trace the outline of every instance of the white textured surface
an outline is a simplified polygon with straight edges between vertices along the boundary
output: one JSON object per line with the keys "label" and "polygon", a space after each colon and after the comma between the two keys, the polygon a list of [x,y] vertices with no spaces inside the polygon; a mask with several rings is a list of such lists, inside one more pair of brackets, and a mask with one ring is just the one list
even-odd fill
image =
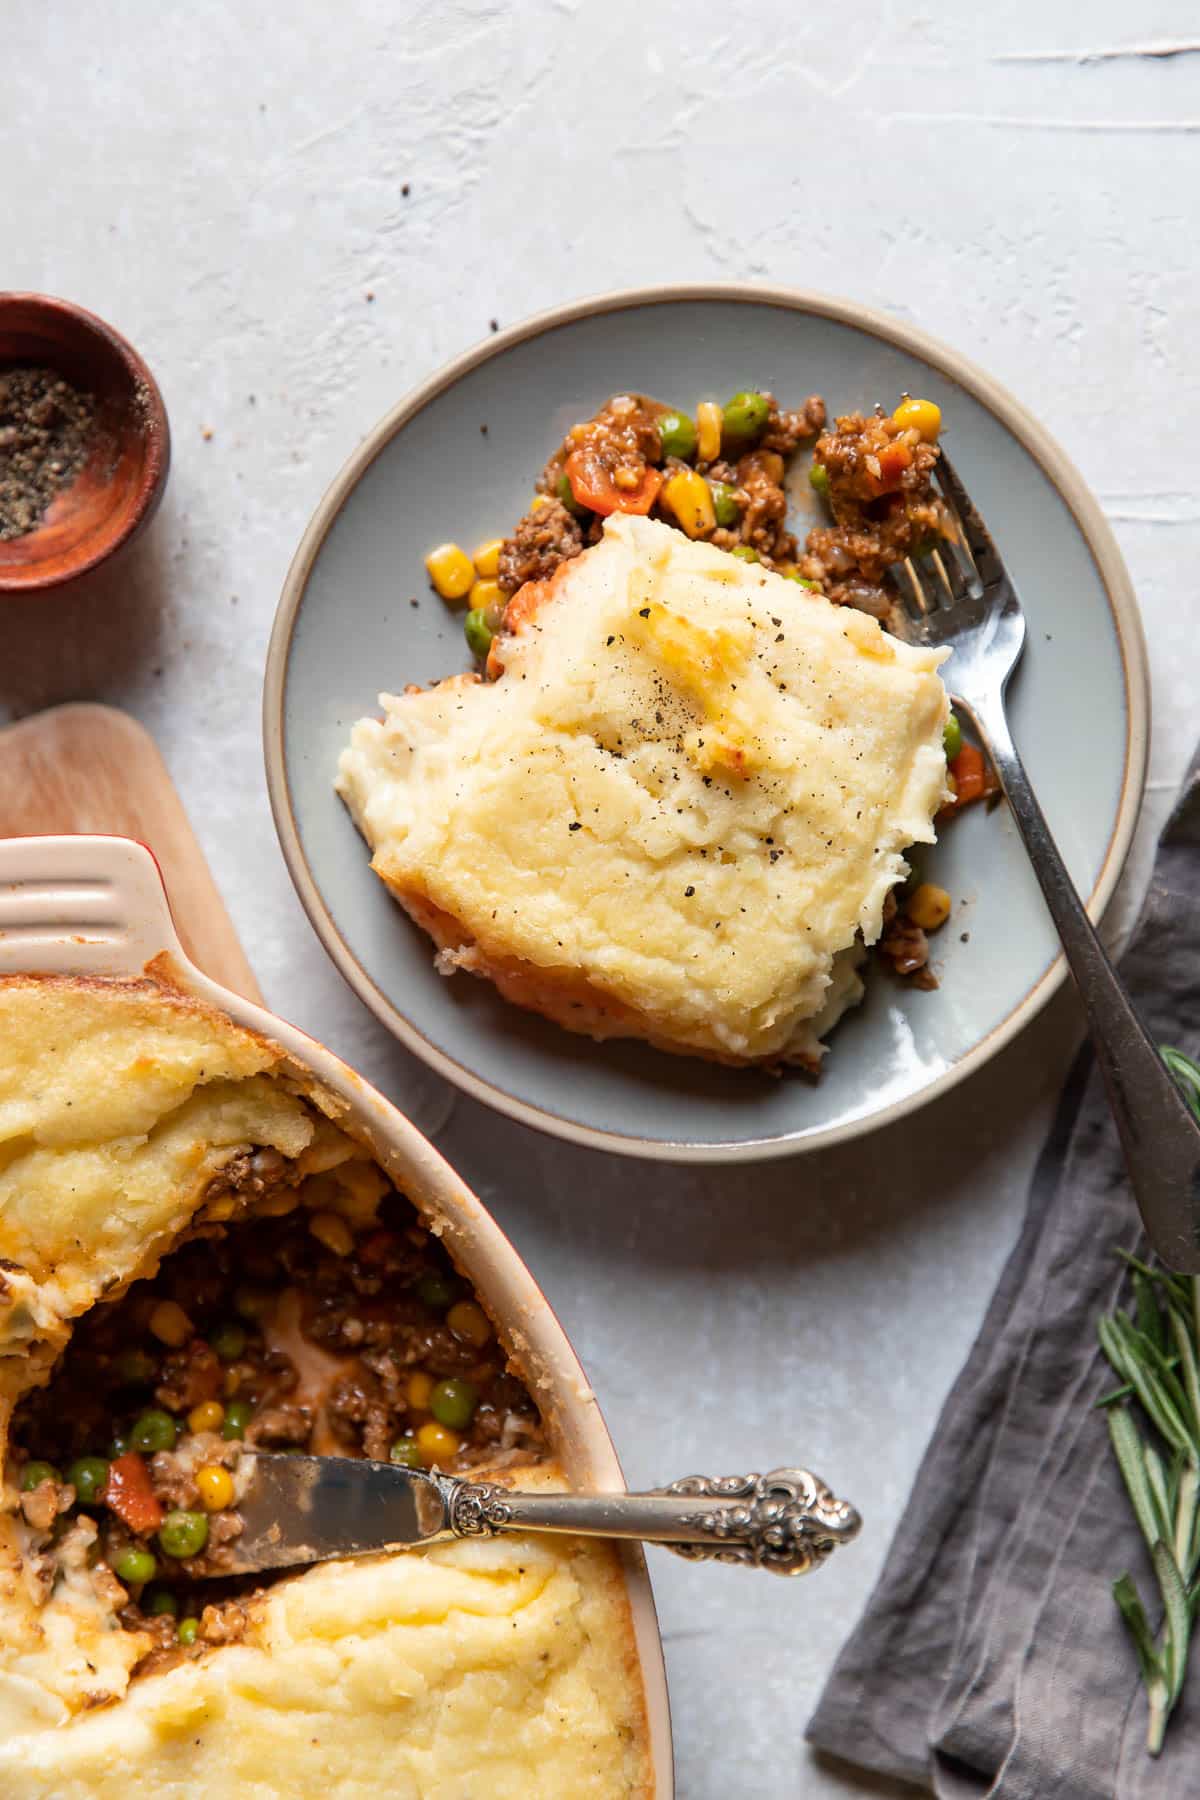
{"label": "white textured surface", "polygon": [[1194,332],[1194,196],[1200,181],[1200,46],[1189,6],[1013,0],[987,11],[910,2],[799,9],[781,0],[702,7],[623,0],[300,1],[281,11],[199,0],[186,7],[7,0],[3,38],[11,101],[0,120],[6,285],[58,292],[91,306],[133,337],[161,378],[176,438],[170,493],[153,531],[122,567],[65,597],[3,603],[0,717],[81,696],[127,705],[157,734],[272,1005],[327,1040],[413,1112],[492,1204],[562,1313],[602,1398],[632,1481],[807,1459],[867,1513],[867,1535],[809,1585],[653,1560],[674,1693],[681,1794],[692,1800],[765,1787],[808,1798],[881,1791],[812,1761],[801,1734],[820,1684],[874,1577],[941,1401],[968,1347],[1019,1218],[1022,1190],[1075,1026],[1063,1001],[987,1072],[933,1110],[860,1146],[756,1170],[670,1171],[568,1150],[451,1097],[385,1037],[327,964],[290,890],[267,811],[258,730],[260,671],[272,613],[291,551],[321,490],[360,435],[414,382],[500,321],[593,290],[662,278],[751,277],[841,291],[899,312],[965,350],[1037,410],[1101,496],[1128,558],[1149,628],[1157,710],[1150,793],[1138,869],[1197,732],[1194,570],[1200,557]]}

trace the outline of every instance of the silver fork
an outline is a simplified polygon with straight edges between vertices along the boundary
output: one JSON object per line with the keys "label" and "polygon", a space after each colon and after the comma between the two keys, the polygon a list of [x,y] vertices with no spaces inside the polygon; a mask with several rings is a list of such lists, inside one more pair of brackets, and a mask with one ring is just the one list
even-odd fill
{"label": "silver fork", "polygon": [[899,567],[904,608],[896,629],[912,642],[953,650],[944,673],[954,700],[972,719],[1011,808],[1079,990],[1144,1226],[1159,1256],[1171,1269],[1200,1273],[1200,1129],[1129,998],[1090,921],[1054,841],[1011,736],[1004,703],[1005,688],[1025,646],[1025,622],[1020,600],[978,511],[943,452],[938,467],[943,494],[958,525],[961,540]]}

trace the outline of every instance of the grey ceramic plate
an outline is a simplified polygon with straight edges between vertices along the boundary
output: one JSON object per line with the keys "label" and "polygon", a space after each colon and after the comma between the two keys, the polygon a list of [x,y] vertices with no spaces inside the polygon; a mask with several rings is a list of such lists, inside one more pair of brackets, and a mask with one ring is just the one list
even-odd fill
{"label": "grey ceramic plate", "polygon": [[1029,646],[1011,693],[1014,732],[1071,872],[1098,917],[1113,889],[1130,843],[1144,778],[1149,716],[1145,651],[1127,572],[1098,508],[1062,452],[1002,389],[958,355],[903,324],[848,302],[791,291],[721,286],[628,292],[562,308],[507,331],[459,359],[394,408],[353,455],[319,506],[289,572],[270,645],[265,692],[266,755],[272,806],[290,872],[317,932],[349,983],[404,1042],[459,1086],[517,1118],[587,1145],[678,1161],[769,1157],[848,1138],[916,1107],[978,1067],[1036,1013],[1064,975],[1055,937],[1009,817],[975,808],[947,831],[928,868],[955,898],[955,916],[936,941],[937,992],[906,991],[875,969],[865,1004],[837,1028],[820,1082],[734,1071],[622,1042],[598,1045],[506,1004],[481,980],[435,973],[430,945],[370,871],[365,847],[332,787],[338,755],[357,716],[377,711],[377,691],[426,682],[467,666],[460,619],[427,588],[422,555],[443,538],[470,544],[504,532],[526,507],[534,478],[562,432],[614,392],[633,387],[686,406],[750,386],[770,387],[787,403],[821,391],[833,413],[888,403],[907,390],[938,401],[957,465],[1005,553],[1029,611]]}

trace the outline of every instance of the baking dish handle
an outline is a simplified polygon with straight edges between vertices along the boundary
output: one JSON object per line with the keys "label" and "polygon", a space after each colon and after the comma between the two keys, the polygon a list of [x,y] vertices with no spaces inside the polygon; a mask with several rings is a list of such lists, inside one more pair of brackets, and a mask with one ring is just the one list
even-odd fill
{"label": "baking dish handle", "polygon": [[170,915],[163,881],[155,858],[145,845],[127,838],[88,834],[0,839],[0,976],[33,972],[81,976],[140,976],[148,962],[165,951],[179,966],[189,966]]}

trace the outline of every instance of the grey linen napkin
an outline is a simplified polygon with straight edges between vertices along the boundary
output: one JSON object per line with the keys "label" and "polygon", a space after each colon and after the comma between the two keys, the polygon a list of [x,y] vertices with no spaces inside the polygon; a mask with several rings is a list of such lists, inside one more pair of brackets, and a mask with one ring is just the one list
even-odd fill
{"label": "grey linen napkin", "polygon": [[[806,1735],[819,1748],[958,1800],[987,1795],[1026,1800],[1194,1800],[1200,1793],[1200,1647],[1158,1761],[1145,1753],[1146,1706],[1130,1644],[1111,1596],[1111,1580],[1129,1568],[1157,1622],[1156,1589],[1095,1402],[1114,1382],[1096,1347],[1095,1320],[1122,1295],[1118,1246],[1147,1253],[1098,1073],[1086,1047],[1069,1076],[1053,1129],[1033,1177],[1025,1221],[971,1354],[944,1407],[880,1580],[826,1687]],[[1121,967],[1155,1039],[1195,1052],[1200,1042],[1200,753],[1161,839],[1149,894]]]}

